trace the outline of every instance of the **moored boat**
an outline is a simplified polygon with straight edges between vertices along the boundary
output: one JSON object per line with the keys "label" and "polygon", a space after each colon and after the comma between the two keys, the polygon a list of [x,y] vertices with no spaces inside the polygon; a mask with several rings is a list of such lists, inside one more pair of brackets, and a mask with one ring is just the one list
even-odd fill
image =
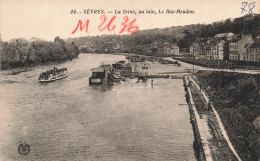
{"label": "moored boat", "polygon": [[40,74],[38,81],[38,83],[46,83],[54,81],[68,77],[68,75],[67,68],[63,68],[59,69],[54,67],[54,69],[50,70],[47,71]]}
{"label": "moored boat", "polygon": [[90,77],[89,78],[89,83],[90,85],[97,84],[102,84],[103,82],[108,80],[109,76],[111,73],[112,69],[111,65],[102,65],[96,68],[92,68],[91,70],[92,72],[92,76]]}

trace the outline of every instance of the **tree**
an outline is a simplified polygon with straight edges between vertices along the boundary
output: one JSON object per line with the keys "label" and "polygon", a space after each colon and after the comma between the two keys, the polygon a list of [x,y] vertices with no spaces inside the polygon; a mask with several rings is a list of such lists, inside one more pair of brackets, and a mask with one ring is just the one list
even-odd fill
{"label": "tree", "polygon": [[197,40],[196,39],[195,35],[188,31],[184,31],[185,35],[183,38],[178,41],[178,43],[177,43],[180,48],[189,48],[193,41]]}
{"label": "tree", "polygon": [[53,42],[42,41],[37,39],[32,39],[32,41],[28,41],[24,39],[14,39],[8,42],[9,43],[4,43],[2,48],[1,55],[1,69],[11,68],[30,65],[48,62],[51,61],[57,61],[62,60],[71,59],[78,56],[79,52],[79,50],[75,43],[65,43],[64,40],[63,40],[58,37],[57,36]]}

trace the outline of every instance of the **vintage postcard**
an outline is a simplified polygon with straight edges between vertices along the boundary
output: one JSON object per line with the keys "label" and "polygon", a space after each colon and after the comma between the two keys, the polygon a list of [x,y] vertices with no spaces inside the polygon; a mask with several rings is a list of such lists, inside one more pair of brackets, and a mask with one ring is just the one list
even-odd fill
{"label": "vintage postcard", "polygon": [[0,0],[0,161],[62,161],[66,160],[95,161],[252,161],[259,161],[260,147],[260,0],[106,0]]}

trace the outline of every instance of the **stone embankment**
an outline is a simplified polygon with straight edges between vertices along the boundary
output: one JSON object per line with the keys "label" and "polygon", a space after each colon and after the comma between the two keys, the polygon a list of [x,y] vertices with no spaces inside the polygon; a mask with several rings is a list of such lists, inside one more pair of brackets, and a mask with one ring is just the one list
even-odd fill
{"label": "stone embankment", "polygon": [[194,148],[196,152],[196,157],[200,160],[204,160],[208,161],[215,160],[241,160],[240,158],[234,149],[231,142],[230,142],[222,123],[215,109],[214,108],[213,104],[207,97],[201,88],[194,79],[194,75],[184,76],[184,85],[186,93],[187,103],[189,104],[191,119],[191,123],[193,127],[195,140],[194,143]]}
{"label": "stone embankment", "polygon": [[207,97],[212,103],[214,107],[214,111],[218,113],[219,116],[215,116],[221,120],[224,129],[226,130],[226,134],[240,158],[244,161],[255,161],[259,160],[260,148],[260,87],[260,75],[258,74],[230,73],[232,72],[203,71],[200,71],[193,75],[194,82],[195,81],[199,87],[200,85]]}

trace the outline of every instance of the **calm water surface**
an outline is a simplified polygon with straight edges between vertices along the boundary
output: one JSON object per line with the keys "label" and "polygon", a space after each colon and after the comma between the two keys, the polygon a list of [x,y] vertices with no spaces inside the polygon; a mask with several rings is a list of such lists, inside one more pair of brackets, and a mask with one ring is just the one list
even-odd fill
{"label": "calm water surface", "polygon": [[[182,84],[182,80],[164,79],[155,79],[154,83],[158,84],[152,88],[149,80],[145,83],[141,82],[137,84],[135,79],[128,79],[120,84],[116,84],[112,87],[98,86],[88,86],[88,77],[91,75],[90,68],[99,66],[101,61],[110,64],[116,61],[123,60],[125,56],[109,55],[81,54],[78,59],[59,64],[43,65],[32,68],[20,73],[14,73],[14,70],[9,70],[1,71],[0,88],[0,160],[74,160],[83,160],[154,161],[165,161],[169,160],[182,161],[186,160],[189,161],[195,160],[193,146],[193,134],[191,125],[189,122],[189,115],[188,106],[178,104],[185,104],[184,90]],[[55,66],[59,68],[63,67],[67,67],[69,72],[69,77],[65,79],[42,85],[37,85],[37,79],[40,73],[52,68]],[[17,148],[20,143],[25,143],[29,144],[31,149],[29,155],[19,155]]]}

